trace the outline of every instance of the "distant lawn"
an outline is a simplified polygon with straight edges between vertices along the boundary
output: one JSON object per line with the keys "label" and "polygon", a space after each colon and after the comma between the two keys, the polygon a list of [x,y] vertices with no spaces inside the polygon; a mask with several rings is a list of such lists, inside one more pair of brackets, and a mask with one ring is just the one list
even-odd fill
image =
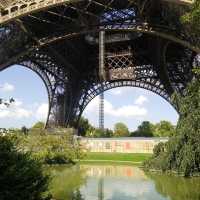
{"label": "distant lawn", "polygon": [[141,163],[151,157],[152,154],[136,153],[94,153],[88,152],[86,156],[82,161],[99,161],[122,162],[139,163]]}

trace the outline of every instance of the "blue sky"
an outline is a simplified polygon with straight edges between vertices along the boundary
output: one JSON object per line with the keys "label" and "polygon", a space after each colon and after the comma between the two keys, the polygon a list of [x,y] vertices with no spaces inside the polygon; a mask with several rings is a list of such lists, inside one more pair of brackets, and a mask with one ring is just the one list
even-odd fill
{"label": "blue sky", "polygon": [[[46,89],[41,79],[35,73],[30,70],[20,66],[13,66],[0,73],[0,96],[6,99],[13,97],[16,101],[11,107],[7,108],[1,105],[0,108],[0,127],[20,127],[24,125],[30,127],[36,122],[40,120],[45,121],[47,113],[48,101]],[[171,105],[159,96],[149,91],[138,88],[124,87],[122,88],[118,88],[105,92],[105,127],[113,129],[114,124],[117,122],[122,122],[126,123],[130,130],[135,130],[142,121],[147,120],[155,123],[161,120],[166,120],[170,121],[174,124],[176,124],[178,117],[177,113]],[[94,126],[98,126],[98,96],[87,107],[83,114]]]}

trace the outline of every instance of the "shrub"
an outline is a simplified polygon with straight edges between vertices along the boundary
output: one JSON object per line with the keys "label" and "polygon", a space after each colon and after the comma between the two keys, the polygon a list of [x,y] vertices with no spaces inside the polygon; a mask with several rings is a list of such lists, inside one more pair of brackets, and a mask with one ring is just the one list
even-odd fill
{"label": "shrub", "polygon": [[74,164],[74,160],[82,158],[83,155],[81,147],[78,141],[74,139],[72,134],[68,133],[64,133],[66,134],[54,135],[47,134],[43,135],[37,134],[25,136],[21,137],[21,145],[20,143],[21,148],[25,151],[31,151],[36,158],[40,159],[43,163],[50,164],[70,164],[70,163]]}
{"label": "shrub", "polygon": [[162,153],[164,152],[165,148],[165,144],[162,142],[161,142],[155,146],[153,150],[153,153],[155,157],[157,157]]}
{"label": "shrub", "polygon": [[47,190],[49,177],[43,174],[42,166],[40,162],[32,158],[30,153],[26,153],[18,151],[16,144],[16,138],[9,136],[0,136],[0,200],[9,200],[13,199],[18,200],[37,200],[48,199],[45,196],[45,191]]}

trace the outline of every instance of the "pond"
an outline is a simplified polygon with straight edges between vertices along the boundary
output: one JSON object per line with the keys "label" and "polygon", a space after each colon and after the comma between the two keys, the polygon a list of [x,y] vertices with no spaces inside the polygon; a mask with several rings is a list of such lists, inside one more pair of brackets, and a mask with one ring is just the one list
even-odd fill
{"label": "pond", "polygon": [[51,167],[50,171],[52,175],[52,181],[50,186],[50,190],[55,200],[200,200],[200,178],[190,178],[188,179],[181,177],[166,175],[162,175],[150,173],[146,173],[141,169],[135,166],[120,165],[92,164],[82,164],[71,167],[63,166]]}

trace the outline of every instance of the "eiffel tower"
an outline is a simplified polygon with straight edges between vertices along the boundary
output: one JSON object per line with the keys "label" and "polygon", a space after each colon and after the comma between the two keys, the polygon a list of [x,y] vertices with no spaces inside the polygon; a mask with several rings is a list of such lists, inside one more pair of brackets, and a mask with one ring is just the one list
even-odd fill
{"label": "eiffel tower", "polygon": [[[182,95],[186,86],[193,78],[192,70],[194,66],[199,66],[200,40],[199,36],[192,34],[189,29],[181,24],[180,17],[189,10],[193,0],[75,0],[0,0],[0,72],[15,64],[21,65],[32,70],[39,75],[44,82],[48,93],[49,105],[48,115],[46,126],[77,126],[82,113],[90,101],[107,90],[118,87],[128,86],[144,88],[158,94],[176,108],[172,100],[172,94],[176,92]],[[99,121],[103,129],[103,117]]]}

